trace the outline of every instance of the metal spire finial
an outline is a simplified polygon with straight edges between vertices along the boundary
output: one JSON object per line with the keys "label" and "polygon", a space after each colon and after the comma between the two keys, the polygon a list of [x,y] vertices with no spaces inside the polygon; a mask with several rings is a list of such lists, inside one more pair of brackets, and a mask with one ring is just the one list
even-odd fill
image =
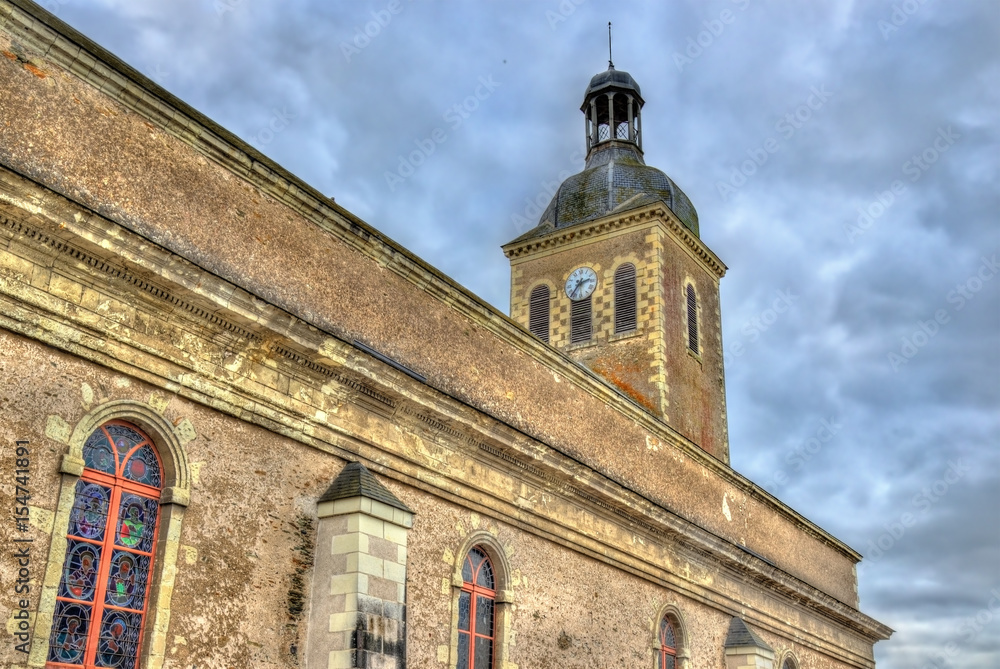
{"label": "metal spire finial", "polygon": [[612,24],[609,20],[608,26],[609,34],[609,69],[614,69],[612,57]]}

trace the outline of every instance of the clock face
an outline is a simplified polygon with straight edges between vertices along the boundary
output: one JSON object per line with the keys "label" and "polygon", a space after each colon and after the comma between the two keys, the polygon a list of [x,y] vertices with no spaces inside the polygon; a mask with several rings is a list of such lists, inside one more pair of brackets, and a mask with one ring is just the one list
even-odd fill
{"label": "clock face", "polygon": [[597,276],[595,271],[589,267],[584,266],[576,269],[571,273],[565,285],[565,290],[568,297],[574,301],[585,299],[591,295],[595,289],[597,284]]}

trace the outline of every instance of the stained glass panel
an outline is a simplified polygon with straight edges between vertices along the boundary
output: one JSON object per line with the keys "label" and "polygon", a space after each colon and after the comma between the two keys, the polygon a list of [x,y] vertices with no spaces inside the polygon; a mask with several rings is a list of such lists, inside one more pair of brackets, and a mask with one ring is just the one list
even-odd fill
{"label": "stained glass panel", "polygon": [[145,437],[133,429],[123,425],[113,425],[103,427],[111,436],[114,442],[115,449],[119,457],[119,462],[123,461],[128,452],[138,444],[145,441]]}
{"label": "stained glass panel", "polygon": [[459,606],[458,629],[464,631],[470,630],[470,621],[471,595],[467,592],[461,592],[459,596]]}
{"label": "stained glass panel", "polygon": [[88,602],[93,602],[101,550],[101,546],[72,539],[68,542],[63,575],[58,592],[58,596]]}
{"label": "stained glass panel", "polygon": [[155,452],[149,444],[144,444],[126,462],[122,470],[122,475],[128,479],[151,486],[159,487],[161,483],[160,468]]}
{"label": "stained glass panel", "polygon": [[52,631],[50,637],[48,660],[73,664],[82,664],[86,643],[91,611],[90,607],[69,602],[57,601],[53,620]]}
{"label": "stained glass panel", "polygon": [[68,534],[99,541],[103,539],[107,518],[111,489],[98,484],[87,482],[81,479],[77,481],[74,505],[71,512],[70,525]]}
{"label": "stained glass panel", "polygon": [[456,666],[460,669],[467,669],[469,666],[469,645],[470,637],[466,634],[459,634],[458,647],[458,660]]}
{"label": "stained glass panel", "polygon": [[485,635],[492,636],[493,632],[493,607],[494,603],[492,599],[482,596],[476,596],[475,624],[475,633]]}
{"label": "stained glass panel", "polygon": [[83,448],[83,452],[85,467],[113,475],[115,474],[116,466],[116,460],[111,446],[106,436],[102,430],[98,429],[87,440]]}
{"label": "stained glass panel", "polygon": [[[126,425],[105,424],[90,436],[84,446],[85,471],[75,486],[75,495],[67,532],[67,548],[49,640],[48,661],[64,666],[118,669],[135,669],[138,664],[138,652],[153,563],[152,552],[159,510],[158,493],[152,490],[162,487],[162,470],[154,447],[146,436]],[[108,518],[113,509],[116,517]]]}
{"label": "stained glass panel", "polygon": [[103,613],[96,660],[96,666],[118,669],[131,669],[135,668],[142,617],[142,614],[106,609]]}
{"label": "stained glass panel", "polygon": [[474,669],[491,669],[492,665],[492,651],[493,643],[492,639],[488,638],[477,637],[475,640],[475,648]]}
{"label": "stained glass panel", "polygon": [[477,585],[491,589],[494,589],[494,582],[492,565],[484,554],[476,582]]}
{"label": "stained glass panel", "polygon": [[112,558],[108,576],[105,603],[115,606],[132,609],[142,610],[148,577],[150,557],[116,550]]}
{"label": "stained glass panel", "polygon": [[661,643],[668,648],[675,648],[676,646],[674,631],[668,619],[664,618],[661,622]]}
{"label": "stained glass panel", "polygon": [[121,546],[149,553],[151,549],[158,508],[158,501],[130,493],[122,492],[118,517],[118,527],[115,537],[115,544]]}
{"label": "stained glass panel", "polygon": [[470,555],[467,555],[463,563],[463,567],[462,572],[463,581],[468,582],[472,582],[473,574],[472,555],[470,550]]}

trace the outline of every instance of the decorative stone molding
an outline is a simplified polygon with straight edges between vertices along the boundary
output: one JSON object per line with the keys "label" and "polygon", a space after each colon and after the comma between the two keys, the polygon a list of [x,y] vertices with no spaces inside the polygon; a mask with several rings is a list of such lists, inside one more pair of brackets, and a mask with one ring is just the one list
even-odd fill
{"label": "decorative stone molding", "polygon": [[511,259],[531,254],[578,239],[590,238],[641,223],[660,222],[669,230],[720,278],[724,276],[727,268],[713,252],[681,223],[666,207],[660,204],[655,204],[624,216],[620,214],[612,214],[595,220],[556,230],[544,236],[508,244],[503,247],[504,254]]}

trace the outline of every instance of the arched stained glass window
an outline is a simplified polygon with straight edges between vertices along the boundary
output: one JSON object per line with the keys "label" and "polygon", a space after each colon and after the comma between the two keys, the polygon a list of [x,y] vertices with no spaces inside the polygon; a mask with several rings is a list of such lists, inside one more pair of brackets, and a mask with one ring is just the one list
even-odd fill
{"label": "arched stained glass window", "polygon": [[85,469],[76,486],[67,535],[67,550],[54,613],[46,668],[92,668],[133,669],[138,666],[138,657],[152,571],[162,479],[161,461],[150,439],[135,428],[123,422],[113,421],[100,426],[88,439],[83,448]]}
{"label": "arched stained glass window", "polygon": [[658,654],[658,669],[675,669],[676,665],[677,643],[674,628],[670,621],[666,616],[661,619],[659,635],[660,647]]}
{"label": "arched stained glass window", "polygon": [[493,665],[494,637],[494,619],[496,590],[493,566],[489,558],[481,548],[473,547],[465,558],[462,571],[463,585],[459,596],[458,637],[458,660],[455,669],[491,669]]}

